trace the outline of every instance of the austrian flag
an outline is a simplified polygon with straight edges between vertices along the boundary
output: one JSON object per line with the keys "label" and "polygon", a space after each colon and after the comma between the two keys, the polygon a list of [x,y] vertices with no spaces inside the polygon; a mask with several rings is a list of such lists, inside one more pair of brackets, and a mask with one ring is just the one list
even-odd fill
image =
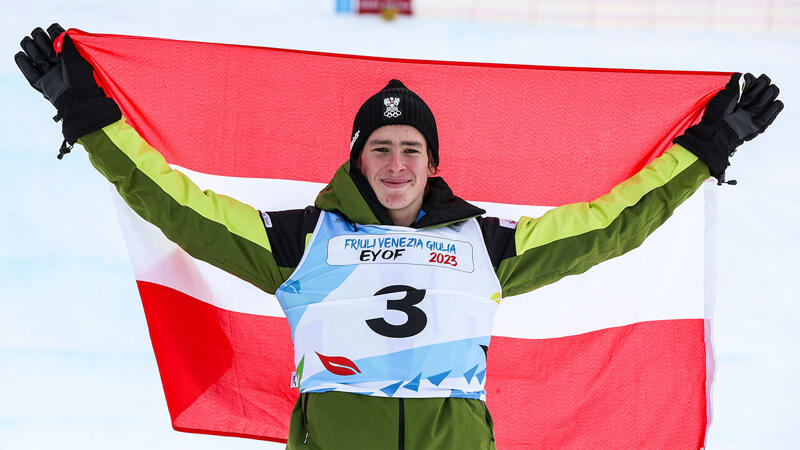
{"label": "austrian flag", "polygon": [[[596,200],[670,148],[672,139],[699,119],[706,103],[728,81],[730,73],[713,73],[548,67],[392,59],[87,33],[70,29],[70,35],[109,95],[117,101],[128,123],[175,168],[199,186],[264,211],[264,224],[270,228],[269,212],[309,206],[348,156],[352,120],[361,103],[392,79],[400,79],[423,98],[437,117],[441,174],[457,195],[486,210],[508,229],[522,226],[521,216],[538,217],[554,206]],[[465,383],[485,381],[486,401],[494,417],[496,441],[500,449],[565,448],[686,448],[703,446],[710,413],[708,401],[714,366],[708,335],[713,275],[714,190],[701,188],[640,246],[623,255],[526,294],[492,296],[499,304],[490,346],[474,347],[488,365],[463,371]],[[297,391],[291,387],[323,369],[336,376],[357,378],[369,370],[360,359],[330,351],[306,352],[299,364],[294,360],[291,330],[276,299],[258,287],[190,256],[119,199],[117,203],[174,429],[285,442]],[[329,264],[354,264],[347,258],[409,258],[436,253],[430,262],[459,273],[472,271],[472,261],[452,257],[473,251],[446,240],[423,242],[401,234],[387,255],[370,249],[370,242],[342,241],[342,248],[358,252],[331,254]],[[432,371],[402,386],[408,391],[439,383],[444,376]],[[388,97],[380,113],[398,116],[407,105]],[[383,293],[422,299],[423,289]],[[368,326],[393,328],[378,316]],[[390,397],[400,386],[383,391]]]}

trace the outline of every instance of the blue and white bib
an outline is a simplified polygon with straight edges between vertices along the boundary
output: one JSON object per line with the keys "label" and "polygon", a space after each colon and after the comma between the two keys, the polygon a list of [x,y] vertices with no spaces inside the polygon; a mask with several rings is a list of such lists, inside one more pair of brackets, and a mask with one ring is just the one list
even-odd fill
{"label": "blue and white bib", "polygon": [[300,392],[341,391],[376,396],[485,398],[486,353],[501,289],[487,253],[478,223],[474,218],[448,226],[422,230],[397,226],[353,225],[337,213],[322,212],[297,269],[275,293],[292,329]]}

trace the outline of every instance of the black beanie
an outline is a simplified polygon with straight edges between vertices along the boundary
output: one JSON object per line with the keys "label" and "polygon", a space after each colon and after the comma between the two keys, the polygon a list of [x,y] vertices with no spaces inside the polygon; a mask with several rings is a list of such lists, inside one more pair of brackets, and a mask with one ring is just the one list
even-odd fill
{"label": "black beanie", "polygon": [[392,79],[382,90],[371,97],[363,104],[355,116],[352,133],[350,158],[355,161],[359,156],[367,139],[376,129],[386,125],[409,125],[415,127],[425,138],[435,166],[439,165],[438,144],[438,138],[435,120],[431,111],[425,102],[415,93],[408,89],[398,80]]}

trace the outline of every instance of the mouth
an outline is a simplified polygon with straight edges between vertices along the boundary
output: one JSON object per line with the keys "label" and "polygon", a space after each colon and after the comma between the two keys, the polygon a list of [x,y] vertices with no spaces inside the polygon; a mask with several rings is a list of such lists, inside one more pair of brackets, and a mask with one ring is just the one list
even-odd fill
{"label": "mouth", "polygon": [[398,189],[410,184],[411,181],[407,179],[381,179],[381,183],[385,186],[392,189]]}

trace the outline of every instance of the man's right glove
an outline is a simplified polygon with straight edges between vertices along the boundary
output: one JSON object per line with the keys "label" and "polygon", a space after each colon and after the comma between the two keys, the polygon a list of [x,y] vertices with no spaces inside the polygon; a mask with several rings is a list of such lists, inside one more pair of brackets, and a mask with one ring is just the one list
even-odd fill
{"label": "man's right glove", "polygon": [[46,33],[38,27],[21,41],[21,46],[24,52],[18,52],[14,58],[16,63],[30,84],[47,98],[57,109],[56,121],[63,119],[62,126],[64,141],[59,152],[59,159],[70,150],[76,139],[121,119],[121,112],[115,101],[106,96],[95,80],[92,67],[80,54],[69,36],[65,34],[62,39],[60,54],[56,54],[53,43],[65,30],[56,22],[49,27]]}
{"label": "man's right glove", "polygon": [[729,164],[729,158],[744,141],[748,141],[764,131],[774,120],[783,107],[783,102],[776,100],[779,90],[765,74],[757,78],[750,73],[744,74],[745,86],[740,99],[739,88],[740,73],[735,73],[725,87],[708,102],[705,113],[699,123],[688,128],[683,135],[676,137],[673,141],[692,152],[708,166],[711,174],[718,180],[718,184],[725,182],[725,172]]}

